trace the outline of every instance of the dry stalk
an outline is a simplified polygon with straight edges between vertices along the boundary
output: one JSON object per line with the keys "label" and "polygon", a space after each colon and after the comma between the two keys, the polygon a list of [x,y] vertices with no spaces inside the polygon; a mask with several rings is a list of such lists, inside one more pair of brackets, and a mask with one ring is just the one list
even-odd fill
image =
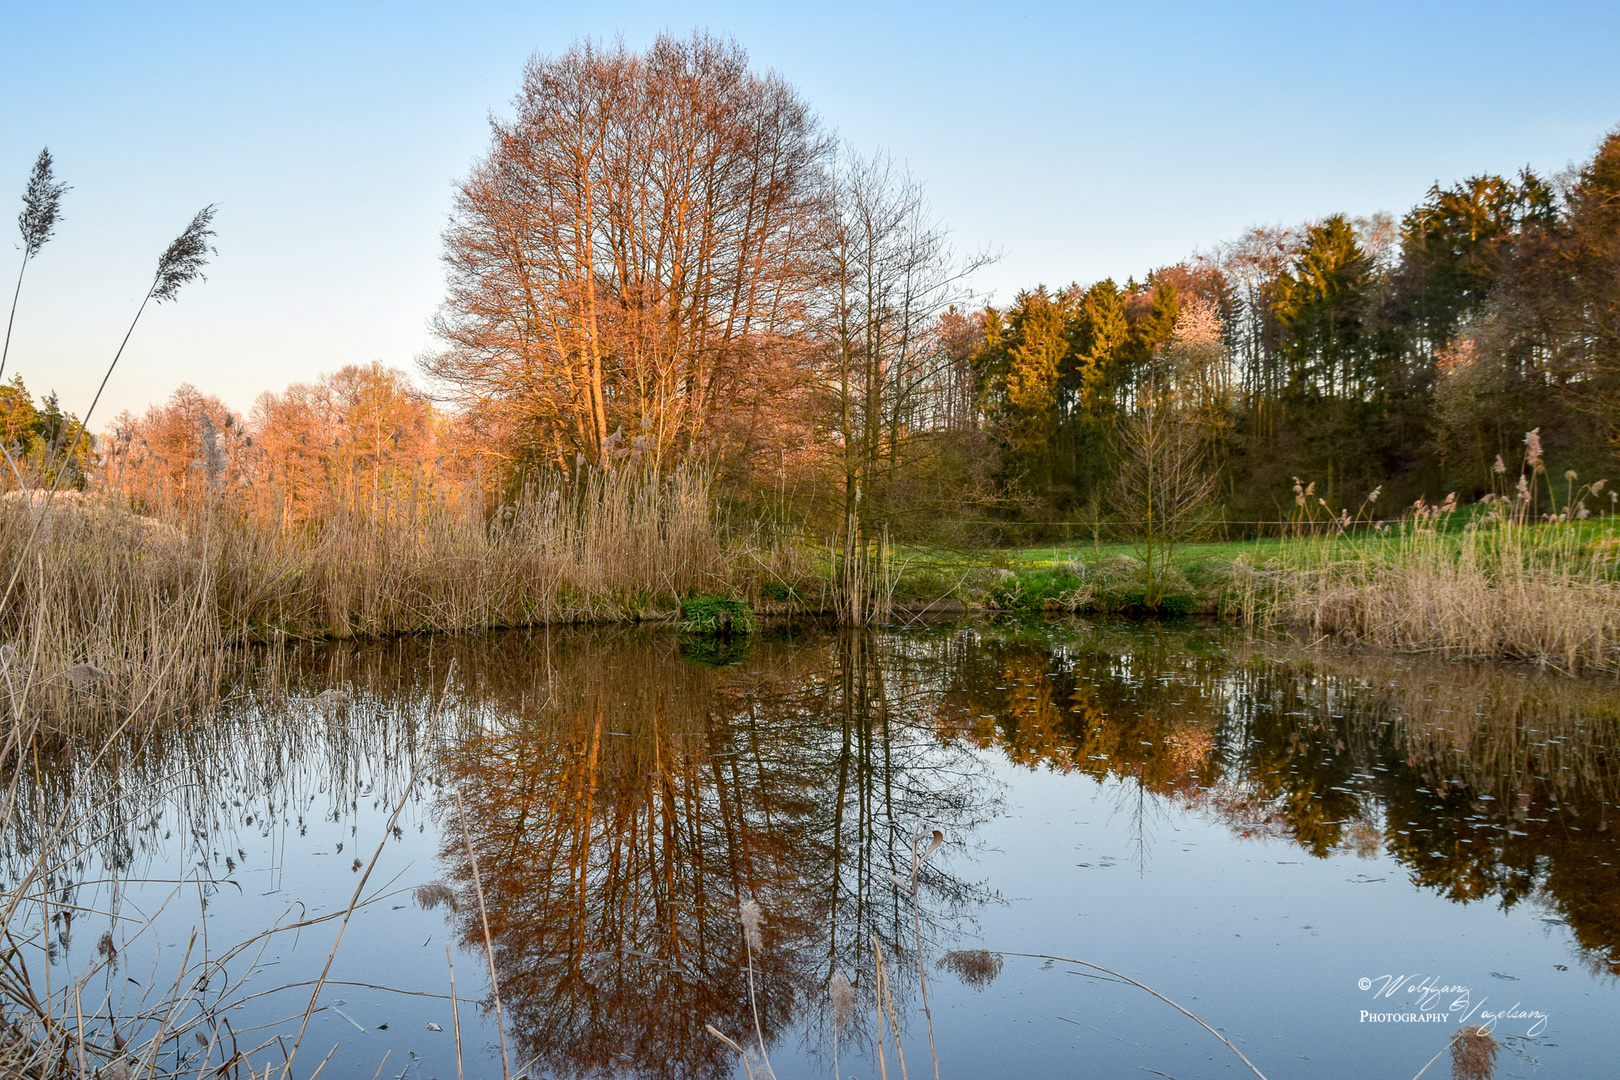
{"label": "dry stalk", "polygon": [[475,850],[470,837],[463,800],[458,788],[455,793],[459,821],[469,856],[474,888],[479,904],[480,920],[490,975],[501,1053],[503,1078],[510,1078],[510,1072],[504,1030],[503,1011],[483,888],[481,882]]}
{"label": "dry stalk", "polygon": [[456,992],[452,950],[448,942],[445,947],[449,972],[450,994],[456,1052],[457,1076],[458,1080],[463,1080],[463,1065],[462,1038],[459,1020],[459,1005]]}
{"label": "dry stalk", "polygon": [[751,1010],[756,1030],[756,1037],[764,1064],[769,1075],[774,1076],[763,1034],[758,1008],[752,957],[756,948],[763,950],[763,940],[761,932],[763,917],[757,901],[749,897],[739,904],[739,920],[743,929]]}
{"label": "dry stalk", "polygon": [[1204,1020],[1176,1002],[1145,985],[1115,970],[1088,962],[1050,954],[1039,954],[1005,951],[998,951],[998,955],[1040,959],[1073,964],[1103,973],[1143,990],[1193,1020],[1224,1044],[1261,1080],[1266,1080],[1264,1074],[1234,1045]]}
{"label": "dry stalk", "polygon": [[718,1030],[711,1024],[705,1023],[706,1031],[736,1053],[742,1065],[749,1080],[754,1080],[754,1074],[749,1062],[748,1055],[741,1046]]}
{"label": "dry stalk", "polygon": [[880,1031],[881,1044],[881,1025],[884,1012],[887,1012],[902,1080],[909,1080],[899,1029],[898,1017],[894,1007],[889,987],[888,976],[881,946],[876,934],[871,934],[871,940],[874,951],[874,963],[878,996]]}

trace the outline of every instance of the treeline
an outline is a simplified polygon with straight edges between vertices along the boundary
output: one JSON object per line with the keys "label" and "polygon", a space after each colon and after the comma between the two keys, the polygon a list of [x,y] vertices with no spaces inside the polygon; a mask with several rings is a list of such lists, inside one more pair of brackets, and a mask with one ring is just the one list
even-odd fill
{"label": "treeline", "polygon": [[[1025,291],[1004,309],[987,308],[975,317],[983,340],[970,355],[984,422],[993,435],[1002,490],[1043,515],[1094,517],[1116,511],[1117,430],[1154,374],[1168,364],[1179,404],[1204,439],[1208,466],[1220,474],[1216,498],[1230,521],[1275,519],[1293,503],[1293,477],[1308,477],[1333,506],[1355,505],[1377,488],[1395,504],[1456,491],[1464,500],[1490,491],[1502,467],[1517,475],[1525,459],[1524,433],[1539,428],[1547,460],[1590,479],[1612,474],[1620,431],[1620,133],[1614,133],[1585,165],[1551,181],[1526,170],[1512,178],[1484,175],[1432,190],[1401,219],[1334,216],[1292,228],[1255,228],[1215,251],[1130,281]],[[1174,361],[1178,333],[1204,343]]]}
{"label": "treeline", "polygon": [[187,384],[140,415],[122,413],[98,440],[86,463],[97,486],[117,490],[143,513],[204,504],[222,505],[291,525],[350,511],[376,512],[380,503],[462,500],[480,509],[501,493],[507,471],[469,418],[436,408],[404,371],[374,364],[347,366],[310,382],[262,393],[246,416],[233,412],[224,402]]}
{"label": "treeline", "polygon": [[1209,253],[1129,280],[1026,290],[1007,307],[972,308],[960,284],[979,261],[954,255],[912,181],[882,159],[854,156],[826,136],[809,108],[781,78],[751,72],[739,47],[702,35],[661,39],[644,54],[586,46],[529,65],[512,121],[495,121],[490,151],[462,186],[445,241],[451,288],[437,325],[446,348],[425,365],[463,408],[482,417],[516,462],[570,472],[638,450],[659,461],[702,455],[718,462],[733,492],[762,511],[822,524],[948,536],[952,520],[1125,521],[1153,500],[1122,488],[1122,476],[1154,477],[1159,464],[1124,458],[1168,454],[1180,474],[1207,473],[1207,487],[1184,476],[1182,509],[1234,523],[1284,517],[1298,475],[1336,507],[1380,491],[1387,504],[1490,491],[1497,460],[1517,474],[1526,432],[1539,428],[1549,461],[1592,478],[1613,468],[1619,410],[1620,132],[1582,167],[1557,178],[1480,176],[1434,189],[1402,219],[1332,217],[1290,228],[1257,228]]}
{"label": "treeline", "polygon": [[63,487],[82,487],[94,456],[89,440],[80,439],[81,424],[76,416],[63,410],[55,391],[50,392],[36,405],[21,376],[15,375],[0,388],[0,435],[8,452],[8,467],[0,477],[0,491],[16,487],[20,477],[33,476],[48,485],[54,483],[60,473]]}

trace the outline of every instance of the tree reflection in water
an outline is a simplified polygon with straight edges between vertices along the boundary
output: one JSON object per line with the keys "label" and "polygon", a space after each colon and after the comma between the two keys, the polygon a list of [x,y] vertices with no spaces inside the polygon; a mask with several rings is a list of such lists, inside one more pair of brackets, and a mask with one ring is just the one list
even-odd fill
{"label": "tree reflection in water", "polygon": [[[868,935],[877,933],[892,966],[915,968],[910,899],[890,877],[909,875],[911,831],[924,819],[945,832],[959,852],[996,796],[978,757],[933,735],[940,669],[865,633],[761,643],[738,665],[713,669],[684,658],[670,636],[562,636],[546,651],[544,669],[514,680],[510,697],[450,751],[449,778],[460,788],[484,894],[501,994],[520,1060],[554,1075],[729,1076],[734,1064],[705,1024],[749,1043],[754,1029],[737,908],[750,896],[765,910],[765,951],[755,957],[761,1027],[768,1045],[823,1005],[834,970],[869,984]],[[938,859],[923,874],[922,897],[936,940],[988,896]],[[454,800],[441,800],[443,865],[460,889],[459,930],[467,947],[481,946],[483,931]],[[501,694],[491,678],[485,703]]]}
{"label": "tree reflection in water", "polygon": [[[719,1076],[734,1066],[704,1024],[751,1043],[753,1028],[737,903],[752,896],[765,911],[765,950],[756,957],[761,1027],[769,1044],[803,1033],[812,1056],[831,1046],[826,988],[836,970],[855,978],[866,1018],[872,1017],[870,935],[877,934],[903,996],[916,992],[910,898],[891,878],[908,876],[913,829],[940,827],[949,841],[921,876],[928,969],[994,895],[971,875],[975,829],[1000,809],[999,762],[1084,775],[1117,787],[1131,803],[1144,860],[1153,813],[1194,812],[1224,823],[1236,836],[1283,838],[1315,856],[1388,854],[1420,885],[1458,902],[1535,903],[1570,926],[1584,961],[1598,975],[1620,974],[1620,859],[1609,814],[1620,788],[1620,705],[1612,684],[1540,675],[1526,669],[1372,659],[1259,647],[1218,629],[1056,623],[972,623],[877,634],[777,633],[731,655],[695,650],[670,632],[608,630],[428,637],[293,648],[260,661],[202,724],[164,728],[100,758],[53,754],[16,777],[19,805],[40,810],[15,822],[0,848],[0,869],[9,887],[47,840],[51,955],[74,971],[94,961],[93,942],[72,947],[74,919],[100,929],[134,878],[196,877],[199,902],[234,895],[244,855],[275,890],[308,822],[324,818],[355,843],[367,808],[395,806],[420,755],[436,754],[405,814],[408,832],[438,824],[441,873],[459,893],[454,929],[474,956],[484,945],[455,791],[480,871],[515,1064],[559,1076]],[[426,740],[426,716],[455,661],[435,745]],[[353,690],[354,705],[316,706],[310,697],[331,686]],[[37,820],[75,822],[61,837],[41,836]],[[475,968],[459,984],[464,991],[485,981]],[[445,989],[437,971],[421,989]]]}
{"label": "tree reflection in water", "polygon": [[1592,971],[1620,975],[1620,849],[1609,819],[1620,789],[1620,699],[1611,680],[1581,680],[1519,668],[1261,648],[1223,632],[1131,626],[1100,630],[1050,625],[993,627],[957,634],[946,644],[955,656],[940,712],[942,731],[967,742],[1000,749],[1015,763],[1126,781],[1137,792],[1213,816],[1242,836],[1287,838],[1318,858],[1345,851],[1371,858],[1381,850],[1411,870],[1412,881],[1459,902],[1493,900],[1506,908],[1532,898],[1570,926]]}

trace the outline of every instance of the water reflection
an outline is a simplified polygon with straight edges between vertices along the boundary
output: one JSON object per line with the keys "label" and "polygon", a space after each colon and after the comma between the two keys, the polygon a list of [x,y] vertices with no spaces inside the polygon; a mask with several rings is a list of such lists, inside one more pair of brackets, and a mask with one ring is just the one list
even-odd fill
{"label": "water reflection", "polygon": [[[1240,837],[1283,839],[1313,856],[1389,854],[1424,888],[1454,901],[1541,905],[1546,919],[1566,922],[1594,974],[1620,975],[1620,873],[1609,811],[1620,789],[1620,706],[1612,686],[1512,669],[1346,657],[1257,646],[1222,630],[1065,623],[945,626],[874,635],[782,630],[731,656],[710,655],[671,633],[622,630],[404,638],[376,645],[304,646],[256,659],[209,720],[125,742],[103,757],[51,754],[14,776],[17,813],[0,854],[7,891],[42,867],[51,900],[49,940],[11,946],[36,968],[42,945],[55,963],[82,971],[94,956],[111,915],[146,882],[194,881],[203,908],[259,897],[241,924],[274,906],[341,907],[353,885],[349,860],[377,843],[381,820],[404,799],[403,830],[419,833],[437,860],[406,885],[437,877],[452,887],[461,992],[489,993],[483,950],[485,915],[516,1068],[555,1076],[721,1076],[734,1067],[705,1024],[745,1041],[758,1021],[768,1044],[818,1057],[829,1040],[826,987],[837,970],[853,977],[871,1017],[869,938],[879,938],[903,996],[997,896],[971,861],[976,828],[1000,811],[1002,764],[1094,777],[1120,790],[1140,861],[1151,860],[1155,807],[1207,816]],[[924,953],[918,958],[910,898],[901,888],[917,827],[941,828],[950,844],[923,873]],[[751,1001],[736,907],[754,897],[767,916]],[[331,871],[293,896],[282,881],[312,861]],[[308,974],[290,957],[276,977],[292,983]],[[437,970],[416,991],[443,993]],[[1031,860],[1049,838],[1030,833]],[[317,700],[339,687],[348,701]]]}
{"label": "water reflection", "polygon": [[1346,851],[1369,857],[1382,850],[1410,869],[1413,881],[1458,902],[1490,900],[1507,907],[1532,899],[1548,908],[1547,921],[1567,921],[1593,971],[1620,975],[1620,855],[1609,819],[1620,788],[1620,699],[1612,682],[1577,680],[1528,670],[1260,648],[1218,633],[1143,629],[1064,631],[1045,626],[961,633],[944,644],[956,654],[940,713],[944,732],[998,750],[1020,764],[1129,780],[1140,789],[1217,818],[1243,837],[1286,837],[1315,857]]}
{"label": "water reflection", "polygon": [[[868,971],[868,935],[875,934],[898,963],[912,963],[911,903],[890,878],[907,875],[914,823],[927,820],[963,843],[995,799],[978,758],[931,736],[935,673],[862,634],[759,643],[739,665],[718,669],[685,660],[672,638],[628,635],[606,650],[594,639],[563,639],[529,699],[502,703],[497,722],[454,746],[449,770],[463,796],[467,834],[460,829],[461,807],[444,800],[443,865],[462,888],[459,906],[462,940],[477,944],[484,932],[472,884],[475,855],[505,1004],[522,1060],[552,1075],[728,1076],[735,1065],[704,1028],[709,1024],[744,1041],[755,1028],[736,907],[752,896],[766,913],[764,952],[755,959],[760,1028],[770,1044],[822,1001],[833,971]],[[939,860],[923,874],[922,893],[935,938],[986,898],[983,888]]]}

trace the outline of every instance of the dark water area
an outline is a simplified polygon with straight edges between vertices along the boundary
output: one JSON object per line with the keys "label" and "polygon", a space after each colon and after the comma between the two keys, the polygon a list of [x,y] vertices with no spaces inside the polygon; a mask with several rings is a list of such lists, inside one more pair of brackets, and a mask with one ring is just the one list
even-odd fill
{"label": "dark water area", "polygon": [[[80,992],[88,1028],[145,1011],[187,1031],[155,1051],[158,1070],[210,1071],[240,1049],[255,1069],[283,1063],[330,957],[292,1072],[347,1077],[456,1078],[458,1029],[465,1077],[500,1077],[502,1046],[514,1077],[742,1077],[743,1067],[707,1026],[748,1047],[762,1038],[778,1078],[840,1076],[878,1077],[874,945],[881,949],[910,1076],[932,1076],[922,974],[943,1077],[1068,1075],[1204,1077],[1254,1075],[1206,1030],[1138,988],[1063,960],[958,955],[959,949],[1051,954],[1112,968],[1177,1001],[1217,1029],[1269,1077],[1413,1076],[1463,1023],[1489,1025],[1502,1045],[1496,1076],[1615,1076],[1620,1012],[1620,696],[1615,685],[1498,668],[1307,652],[1210,627],[1064,622],[954,624],[855,634],[808,628],[772,630],[745,644],[715,647],[670,633],[621,629],[424,638],[300,648],[269,658],[203,722],[170,728],[100,758],[65,753],[22,781],[35,813],[1,854],[9,891],[44,842],[75,853],[49,883],[50,911],[24,905],[13,928],[36,984],[61,985],[117,952]],[[854,1017],[840,1026],[828,990],[838,972],[855,984]],[[763,915],[760,950],[747,950],[737,905],[752,897]],[[938,831],[944,844],[922,864],[912,901],[913,854]],[[891,1078],[900,1074],[887,1018],[881,1031]]]}

